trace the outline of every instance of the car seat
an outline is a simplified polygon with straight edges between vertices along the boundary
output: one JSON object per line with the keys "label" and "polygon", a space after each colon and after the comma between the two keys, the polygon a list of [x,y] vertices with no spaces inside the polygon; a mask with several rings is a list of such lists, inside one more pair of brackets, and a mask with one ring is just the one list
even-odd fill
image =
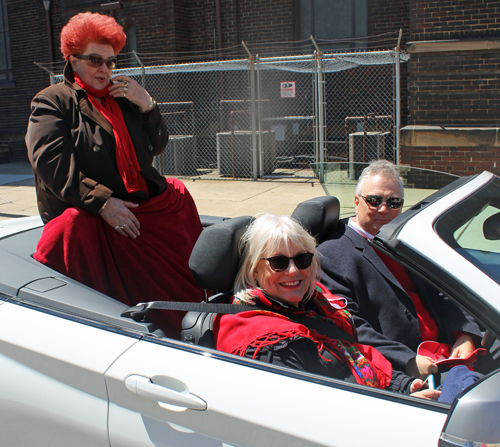
{"label": "car seat", "polygon": [[[206,300],[212,303],[227,303],[232,296],[232,289],[240,264],[239,242],[253,218],[249,216],[244,216],[223,221],[206,228],[201,234],[194,247],[189,261],[189,265],[197,284],[205,290],[207,294],[215,294]],[[325,196],[304,201],[298,205],[291,216],[301,224],[314,237],[319,245],[329,234],[337,228],[340,212],[340,205],[338,199],[332,196]],[[182,322],[181,340],[208,347],[215,348],[213,333],[213,320],[216,314],[212,313],[191,311],[187,313]]]}

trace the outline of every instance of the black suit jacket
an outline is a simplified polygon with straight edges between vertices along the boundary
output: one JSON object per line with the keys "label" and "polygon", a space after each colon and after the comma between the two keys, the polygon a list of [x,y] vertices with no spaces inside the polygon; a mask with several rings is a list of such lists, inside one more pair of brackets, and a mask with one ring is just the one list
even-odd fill
{"label": "black suit jacket", "polygon": [[[359,233],[347,226],[347,219],[339,222],[338,228],[318,247],[321,265],[323,271],[321,281],[332,293],[346,297],[348,301],[348,309],[353,315],[358,332],[360,343],[373,345],[392,363],[394,368],[404,371],[409,360],[414,357],[421,340],[419,324],[416,309],[411,299],[375,251]],[[409,272],[422,301],[439,327],[439,341],[453,344],[455,340],[452,334],[456,331],[462,331],[481,336],[477,324],[451,301],[419,277]]]}

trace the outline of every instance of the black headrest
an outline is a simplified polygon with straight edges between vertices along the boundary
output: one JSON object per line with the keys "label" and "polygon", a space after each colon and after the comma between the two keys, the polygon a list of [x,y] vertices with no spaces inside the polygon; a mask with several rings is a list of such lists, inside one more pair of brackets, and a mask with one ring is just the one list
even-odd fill
{"label": "black headrest", "polygon": [[[240,263],[239,242],[251,221],[253,217],[245,216],[223,221],[210,226],[203,230],[194,247],[189,260],[189,266],[198,285],[203,288],[215,292],[225,292],[232,289]],[[332,196],[324,196],[300,203],[295,210],[291,217],[295,219],[320,242],[332,232],[337,227],[340,211],[340,207],[338,199]]]}
{"label": "black headrest", "polygon": [[485,220],[483,224],[483,234],[487,240],[500,240],[500,213],[496,213]]}
{"label": "black headrest", "polygon": [[245,216],[226,220],[208,227],[203,230],[194,247],[189,260],[189,266],[198,285],[202,288],[216,292],[225,292],[232,289],[236,275],[238,271],[240,258],[238,250],[239,241],[243,235],[252,219],[250,216]]}
{"label": "black headrest", "polygon": [[340,204],[338,199],[333,196],[323,196],[316,198],[307,200],[299,204],[291,215],[291,217],[299,222],[316,240],[319,245],[329,234],[337,228],[340,214]]}

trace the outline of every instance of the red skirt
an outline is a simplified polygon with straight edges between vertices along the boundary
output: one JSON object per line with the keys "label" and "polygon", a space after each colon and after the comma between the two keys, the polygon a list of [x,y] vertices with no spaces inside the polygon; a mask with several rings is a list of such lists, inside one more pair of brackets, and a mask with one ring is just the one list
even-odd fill
{"label": "red skirt", "polygon": [[[189,257],[202,228],[194,201],[182,182],[173,178],[168,178],[166,192],[139,204],[133,211],[140,223],[140,236],[136,239],[124,237],[108,225],[103,219],[80,208],[71,208],[46,224],[34,255],[35,259],[53,269],[94,289],[131,306],[141,302],[154,301],[177,301],[200,302],[203,298],[202,289],[197,286],[188,265]],[[170,337],[179,338],[183,313],[176,311],[152,311],[150,315],[154,322]]]}

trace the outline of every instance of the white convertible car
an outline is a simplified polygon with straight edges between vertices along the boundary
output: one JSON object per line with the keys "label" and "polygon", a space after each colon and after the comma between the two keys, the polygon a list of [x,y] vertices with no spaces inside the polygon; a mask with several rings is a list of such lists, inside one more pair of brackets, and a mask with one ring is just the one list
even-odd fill
{"label": "white convertible car", "polygon": [[[127,310],[127,306],[78,283],[36,262],[31,256],[43,229],[39,218],[25,218],[0,222],[0,445],[4,446],[90,446],[137,447],[142,446],[197,447],[264,446],[283,447],[302,446],[441,446],[500,446],[500,371],[494,355],[484,378],[458,397],[452,405],[429,401],[262,363],[222,353],[204,345],[189,326],[178,339],[164,338],[149,321]],[[486,347],[495,346],[500,333],[500,178],[486,171],[480,175],[461,178],[417,204],[382,229],[372,243],[422,276],[471,314],[485,332]],[[324,205],[313,200],[300,204],[302,216],[314,213]],[[220,218],[203,218],[207,230],[228,224]],[[331,226],[339,218],[330,215],[325,217]],[[322,211],[336,214],[335,206]]]}

